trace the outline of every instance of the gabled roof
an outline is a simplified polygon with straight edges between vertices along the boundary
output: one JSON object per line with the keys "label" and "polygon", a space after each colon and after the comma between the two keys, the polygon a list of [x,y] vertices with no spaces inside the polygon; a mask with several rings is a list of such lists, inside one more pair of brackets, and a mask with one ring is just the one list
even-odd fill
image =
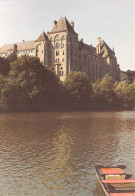
{"label": "gabled roof", "polygon": [[60,19],[53,28],[50,33],[55,33],[59,32],[68,31],[72,33],[77,34],[69,23],[67,19],[65,18],[67,17],[61,17]]}
{"label": "gabled roof", "polygon": [[46,35],[44,31],[42,33],[35,42],[45,41],[48,40],[48,36]]}
{"label": "gabled roof", "polygon": [[115,57],[115,55],[114,51],[110,49],[110,48],[103,39],[101,42],[101,56],[104,57],[109,56],[113,58]]}
{"label": "gabled roof", "polygon": [[11,44],[3,45],[0,49],[0,53],[7,53],[5,52],[13,50],[17,49],[19,51],[27,50],[31,50],[35,49],[35,42],[33,41],[23,41],[23,42]]}
{"label": "gabled roof", "polygon": [[15,44],[4,44],[0,49],[0,53],[4,53],[8,51],[16,49],[15,48]]}
{"label": "gabled roof", "polygon": [[35,42],[33,41],[24,41],[16,44],[17,46],[17,50],[19,51],[28,50],[35,49]]}

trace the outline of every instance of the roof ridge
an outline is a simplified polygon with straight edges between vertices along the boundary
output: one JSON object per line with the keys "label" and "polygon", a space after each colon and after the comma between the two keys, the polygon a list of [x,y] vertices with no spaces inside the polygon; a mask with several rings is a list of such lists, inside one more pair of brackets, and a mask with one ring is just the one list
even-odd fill
{"label": "roof ridge", "polygon": [[35,42],[43,41],[48,40],[48,37],[44,31],[43,31],[38,38],[38,39],[35,40]]}
{"label": "roof ridge", "polygon": [[74,30],[72,26],[70,24],[66,17],[61,17],[59,20],[54,26],[50,33],[55,33],[65,31],[67,31],[77,34]]}

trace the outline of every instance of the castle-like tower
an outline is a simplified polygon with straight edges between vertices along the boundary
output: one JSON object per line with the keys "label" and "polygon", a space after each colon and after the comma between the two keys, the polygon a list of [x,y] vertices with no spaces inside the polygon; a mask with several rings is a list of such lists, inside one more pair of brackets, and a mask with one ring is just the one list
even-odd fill
{"label": "castle-like tower", "polygon": [[91,82],[95,82],[97,79],[101,79],[107,73],[112,76],[114,82],[120,80],[120,71],[115,54],[114,50],[111,50],[107,44],[100,38],[98,38],[98,43],[96,47],[83,43],[83,39],[78,40],[78,35],[74,29],[74,22],[69,23],[66,17],[62,17],[58,22],[54,21],[52,30],[46,34],[44,31],[37,40],[28,42],[24,41],[21,43],[6,45],[0,48],[0,56],[6,57],[14,51],[17,53],[17,57],[25,54],[38,57],[43,64],[50,67],[54,70],[61,81],[64,81],[67,76],[69,72],[76,71],[81,71],[86,73],[89,78]]}

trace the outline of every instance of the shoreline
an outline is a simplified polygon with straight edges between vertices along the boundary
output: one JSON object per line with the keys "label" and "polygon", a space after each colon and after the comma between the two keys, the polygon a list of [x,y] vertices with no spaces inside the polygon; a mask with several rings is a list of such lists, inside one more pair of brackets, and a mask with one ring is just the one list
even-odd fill
{"label": "shoreline", "polygon": [[135,109],[133,108],[117,108],[110,106],[109,107],[101,105],[97,105],[88,103],[89,104],[37,104],[25,105],[21,105],[17,106],[17,105],[11,107],[10,109],[0,110],[0,113],[4,113],[21,112],[28,112],[26,113],[35,112],[68,112],[79,112],[91,111],[95,112],[106,111],[135,111]]}

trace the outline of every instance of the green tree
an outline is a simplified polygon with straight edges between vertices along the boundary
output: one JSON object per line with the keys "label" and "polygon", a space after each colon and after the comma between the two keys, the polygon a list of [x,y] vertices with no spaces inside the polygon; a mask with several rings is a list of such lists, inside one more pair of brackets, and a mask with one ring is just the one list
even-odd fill
{"label": "green tree", "polygon": [[17,60],[17,56],[16,52],[14,52],[10,54],[7,58],[7,60],[10,62],[8,63],[13,62],[16,60]]}
{"label": "green tree", "polygon": [[123,81],[115,84],[115,89],[114,90],[117,97],[117,105],[122,108],[126,106],[127,100],[127,86],[126,81]]}
{"label": "green tree", "polygon": [[63,85],[70,98],[70,102],[76,102],[80,103],[81,102],[85,103],[90,101],[90,99],[92,92],[92,87],[87,76],[86,77],[85,73],[81,72],[70,72],[64,82]]}
{"label": "green tree", "polygon": [[[36,104],[37,103],[54,103],[58,101],[58,99],[57,95],[59,94],[58,92],[60,88],[60,84],[58,79],[53,71],[52,71],[48,68],[43,66],[43,65],[39,60],[38,58],[34,57],[27,56],[24,56],[17,58],[17,60],[11,63],[11,69],[9,75],[9,81],[15,86],[20,89],[26,97],[29,97],[30,103]],[[15,96],[19,96],[18,92]]]}
{"label": "green tree", "polygon": [[96,82],[92,84],[93,90],[93,96],[94,102],[99,104],[100,105],[108,107],[109,106],[113,106],[115,104],[116,96],[114,90],[114,86],[113,82],[112,77],[107,74],[108,75],[105,75],[101,81],[97,80]]}
{"label": "green tree", "polygon": [[8,111],[25,110],[28,108],[30,101],[29,97],[28,96],[27,92],[26,92],[18,85],[11,82],[7,77],[1,76],[0,77],[0,110],[4,111]]}
{"label": "green tree", "polygon": [[127,87],[127,91],[126,102],[128,107],[131,108],[135,107],[135,79],[134,82]]}
{"label": "green tree", "polygon": [[4,76],[8,75],[8,74],[10,70],[10,64],[8,60],[8,59],[0,57],[0,74],[4,75]]}

